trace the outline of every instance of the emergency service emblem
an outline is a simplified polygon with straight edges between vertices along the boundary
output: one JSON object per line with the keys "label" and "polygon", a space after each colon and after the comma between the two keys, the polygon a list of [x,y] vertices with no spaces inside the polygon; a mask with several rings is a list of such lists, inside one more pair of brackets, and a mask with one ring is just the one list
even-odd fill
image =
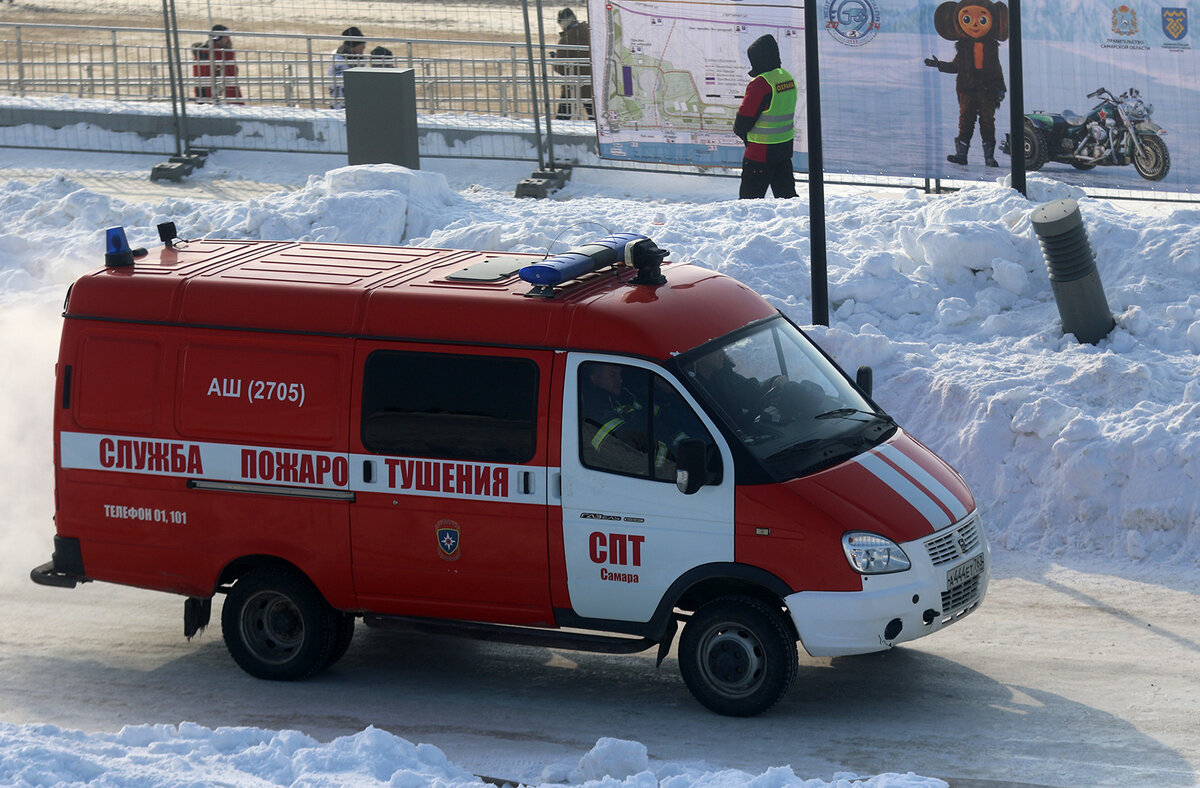
{"label": "emergency service emblem", "polygon": [[459,560],[460,530],[458,523],[448,519],[439,520],[435,527],[439,554],[443,560],[452,561]]}

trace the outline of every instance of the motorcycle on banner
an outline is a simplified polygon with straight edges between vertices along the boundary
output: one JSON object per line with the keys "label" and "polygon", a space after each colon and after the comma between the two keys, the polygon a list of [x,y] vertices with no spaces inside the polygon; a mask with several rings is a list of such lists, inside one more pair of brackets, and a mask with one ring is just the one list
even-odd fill
{"label": "motorcycle on banner", "polygon": [[[1167,175],[1170,167],[1170,155],[1162,137],[1167,132],[1151,120],[1153,105],[1143,101],[1138,90],[1131,88],[1117,97],[1103,87],[1087,95],[1100,100],[1085,117],[1068,110],[1058,113],[1035,112],[1025,114],[1024,125],[1025,169],[1032,171],[1039,170],[1048,161],[1069,164],[1080,170],[1089,170],[1097,166],[1122,166],[1132,164],[1140,175],[1147,180],[1160,181]],[[1010,141],[1007,134],[1001,145],[1002,152],[1010,153]]]}

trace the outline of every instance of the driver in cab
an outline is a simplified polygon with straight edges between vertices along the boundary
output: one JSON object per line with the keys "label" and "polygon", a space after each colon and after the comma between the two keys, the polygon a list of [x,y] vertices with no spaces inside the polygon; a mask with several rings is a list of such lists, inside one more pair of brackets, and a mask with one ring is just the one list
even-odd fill
{"label": "driver in cab", "polygon": [[717,350],[698,358],[691,372],[692,376],[734,423],[743,425],[765,416],[772,409],[791,419],[819,414],[826,395],[821,387],[811,381],[791,381],[784,375],[777,375],[764,380],[743,376],[736,371],[735,364],[723,350]]}

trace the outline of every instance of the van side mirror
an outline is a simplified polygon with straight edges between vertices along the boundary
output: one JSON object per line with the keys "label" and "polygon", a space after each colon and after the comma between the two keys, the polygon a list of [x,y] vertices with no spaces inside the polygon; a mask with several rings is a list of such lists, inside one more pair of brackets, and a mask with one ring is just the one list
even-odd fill
{"label": "van side mirror", "polygon": [[709,481],[709,475],[707,469],[707,450],[704,441],[693,438],[689,438],[680,441],[675,449],[676,471],[676,484],[678,489],[686,495],[694,494],[705,484]]}
{"label": "van side mirror", "polygon": [[856,373],[856,382],[860,389],[864,391],[868,397],[872,397],[873,379],[873,371],[870,366],[864,365],[859,367]]}

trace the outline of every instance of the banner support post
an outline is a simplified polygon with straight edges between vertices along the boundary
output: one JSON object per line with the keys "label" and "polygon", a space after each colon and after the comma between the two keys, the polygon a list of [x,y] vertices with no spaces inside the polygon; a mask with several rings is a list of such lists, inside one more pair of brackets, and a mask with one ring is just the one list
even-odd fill
{"label": "banner support post", "polygon": [[1010,142],[1009,147],[1011,167],[1011,186],[1027,198],[1027,187],[1024,152],[1024,109],[1020,0],[1009,0],[1010,38],[1009,42],[1010,106]]}
{"label": "banner support post", "polygon": [[816,0],[804,0],[805,75],[808,145],[808,174],[812,319],[814,325],[829,326],[829,315],[823,169],[823,157],[820,102]]}

